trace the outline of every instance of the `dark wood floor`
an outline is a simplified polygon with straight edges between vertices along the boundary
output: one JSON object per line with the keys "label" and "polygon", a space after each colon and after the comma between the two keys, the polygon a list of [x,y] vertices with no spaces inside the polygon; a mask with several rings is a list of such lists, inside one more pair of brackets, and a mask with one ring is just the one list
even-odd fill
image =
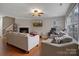
{"label": "dark wood floor", "polygon": [[3,41],[0,39],[0,56],[39,56],[40,54],[40,43],[39,45],[35,47],[31,50],[30,51],[28,54],[23,51],[19,50],[19,49],[14,47],[10,45],[8,45]]}

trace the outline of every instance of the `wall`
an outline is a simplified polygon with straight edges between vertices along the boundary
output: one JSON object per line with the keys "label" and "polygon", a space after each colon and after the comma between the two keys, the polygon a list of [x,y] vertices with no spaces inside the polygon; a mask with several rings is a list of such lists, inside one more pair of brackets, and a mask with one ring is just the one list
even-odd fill
{"label": "wall", "polygon": [[60,29],[65,27],[65,22],[64,17],[56,17],[52,18],[47,18],[39,19],[43,21],[43,26],[41,27],[33,27],[32,24],[32,20],[34,19],[23,19],[25,20],[21,19],[16,19],[15,21],[18,26],[19,27],[23,27],[21,26],[25,27],[29,27],[30,29],[30,31],[35,31],[39,33],[39,34],[44,33],[50,32],[49,31],[51,28],[52,27],[54,26],[54,21],[56,21],[56,27],[57,25]]}
{"label": "wall", "polygon": [[19,28],[22,27],[28,27],[30,32],[31,30],[31,20],[21,19],[16,19],[15,22],[17,24],[18,28],[17,30],[19,31]]}
{"label": "wall", "polygon": [[56,18],[43,19],[43,27],[37,27],[39,28],[35,27],[37,28],[33,27],[32,26],[32,30],[33,30],[41,34],[42,33],[48,33],[53,26],[54,28],[54,21],[56,21],[56,26],[60,28],[60,29],[63,28],[64,28],[64,18],[60,17]]}
{"label": "wall", "polygon": [[0,17],[0,38],[2,35],[2,17]]}

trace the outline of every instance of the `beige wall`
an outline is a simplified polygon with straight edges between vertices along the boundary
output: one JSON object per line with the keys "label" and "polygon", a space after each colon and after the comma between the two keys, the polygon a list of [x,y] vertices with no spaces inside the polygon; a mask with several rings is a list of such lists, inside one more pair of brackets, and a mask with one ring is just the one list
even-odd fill
{"label": "beige wall", "polygon": [[15,21],[18,26],[18,28],[21,27],[29,27],[30,31],[35,31],[39,33],[39,34],[44,33],[50,32],[49,31],[51,28],[52,27],[54,26],[54,23],[52,22],[56,21],[56,25],[61,29],[65,27],[65,21],[64,17],[56,17],[54,18],[49,18],[45,19],[47,18],[43,19],[45,18],[41,19],[39,19],[43,21],[43,26],[41,27],[33,27],[32,24],[32,20],[34,19],[16,19]]}
{"label": "beige wall", "polygon": [[53,26],[54,28],[54,21],[56,21],[56,26],[60,27],[58,28],[60,29],[64,28],[64,18],[62,17],[57,17],[59,18],[55,18],[43,19],[43,26],[41,27],[32,27],[32,30],[38,32],[39,34],[44,33],[42,34],[47,33],[48,33]]}

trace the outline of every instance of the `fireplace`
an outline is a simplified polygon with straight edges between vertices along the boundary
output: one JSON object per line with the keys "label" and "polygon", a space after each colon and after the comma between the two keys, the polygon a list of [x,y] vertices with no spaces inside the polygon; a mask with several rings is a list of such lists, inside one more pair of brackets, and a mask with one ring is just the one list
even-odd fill
{"label": "fireplace", "polygon": [[29,28],[25,27],[21,27],[20,29],[19,27],[19,32],[22,33],[29,33]]}

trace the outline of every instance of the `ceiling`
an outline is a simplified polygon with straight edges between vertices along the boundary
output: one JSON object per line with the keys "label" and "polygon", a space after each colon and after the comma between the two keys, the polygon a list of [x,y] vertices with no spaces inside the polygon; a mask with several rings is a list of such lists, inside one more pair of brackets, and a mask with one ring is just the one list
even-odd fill
{"label": "ceiling", "polygon": [[70,5],[69,3],[64,3],[61,5],[58,3],[0,3],[0,15],[5,16],[12,16],[16,18],[23,18],[21,19],[26,18],[33,18],[36,16],[32,16],[31,11],[32,9],[36,8],[41,9],[44,13],[44,15],[39,17],[57,17],[66,15],[66,13]]}

